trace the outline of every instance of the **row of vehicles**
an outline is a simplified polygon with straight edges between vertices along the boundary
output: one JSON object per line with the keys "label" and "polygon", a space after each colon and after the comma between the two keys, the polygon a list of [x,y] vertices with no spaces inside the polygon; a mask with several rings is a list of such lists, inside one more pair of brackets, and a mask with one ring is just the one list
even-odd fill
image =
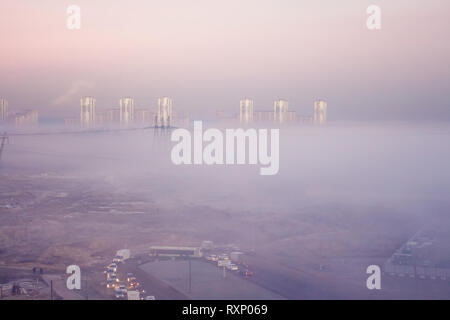
{"label": "row of vehicles", "polygon": [[120,286],[120,280],[117,275],[118,265],[118,264],[122,263],[127,259],[130,257],[130,250],[126,249],[122,249],[117,252],[112,261],[112,263],[107,266],[105,271],[106,275],[106,287],[109,289],[113,288],[116,289]]}
{"label": "row of vehicles", "polygon": [[128,291],[125,285],[119,285],[115,290],[115,297],[118,299],[125,299],[125,298],[127,295],[127,291]]}
{"label": "row of vehicles", "polygon": [[116,298],[120,299],[125,298],[125,293],[126,295],[128,300],[155,300],[155,296],[145,296],[143,295],[147,292],[140,286],[140,284],[137,279],[132,273],[128,273],[126,281],[127,285],[128,286],[124,288],[125,290],[124,296],[122,293],[124,292],[123,288],[117,295],[117,289],[116,292]]}
{"label": "row of vehicles", "polygon": [[119,299],[138,300],[155,300],[155,296],[145,296],[145,298],[140,298],[145,294],[145,290],[141,288],[140,284],[137,279],[132,273],[128,273],[125,280],[121,282],[118,276],[118,263],[122,263],[124,262],[122,258],[116,256],[111,264],[107,266],[105,271],[107,280],[106,283],[106,287],[109,289],[114,289],[114,294],[115,298]]}
{"label": "row of vehicles", "polygon": [[253,275],[253,273],[252,272],[248,270],[248,265],[244,263],[241,263],[242,270],[240,270],[239,266],[235,263],[233,263],[232,259],[229,257],[231,256],[226,253],[223,253],[219,254],[212,254],[205,256],[206,260],[216,263],[218,267],[223,267],[231,271],[233,271],[238,273],[245,277],[249,277]]}
{"label": "row of vehicles", "polygon": [[141,293],[146,293],[144,292],[146,291],[141,288],[139,283],[136,278],[130,273],[128,273],[127,276],[126,282],[127,283],[118,285],[115,289],[115,297],[118,299],[123,299],[127,298],[129,300],[141,300],[140,297]]}
{"label": "row of vehicles", "polygon": [[116,288],[119,284],[120,281],[118,277],[117,276],[117,269],[118,267],[116,263],[114,262],[112,263],[106,267],[106,272],[105,270],[106,276],[106,287],[109,288]]}

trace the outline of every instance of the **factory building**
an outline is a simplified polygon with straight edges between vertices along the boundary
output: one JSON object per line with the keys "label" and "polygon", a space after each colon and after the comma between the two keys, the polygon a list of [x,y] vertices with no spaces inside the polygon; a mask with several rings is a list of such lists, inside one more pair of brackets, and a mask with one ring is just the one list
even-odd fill
{"label": "factory building", "polygon": [[[326,119],[327,103],[321,100],[314,103],[314,117],[298,115],[295,111],[289,111],[289,104],[287,100],[282,99],[274,101],[274,106],[273,111],[265,110],[261,110],[253,111],[253,100],[245,99],[241,100],[240,107],[239,119],[241,123],[245,123],[249,120],[256,122],[263,122],[281,124],[326,124]],[[249,116],[248,112],[251,112],[253,116]]]}
{"label": "factory building", "polygon": [[95,121],[96,117],[95,110],[95,98],[91,97],[83,97],[81,99],[80,122],[83,127],[91,127],[95,126]]}
{"label": "factory building", "polygon": [[100,126],[105,126],[103,125],[108,124],[106,113],[97,113],[95,119],[95,124],[97,127]]}
{"label": "factory building", "polygon": [[110,108],[105,111],[105,121],[108,123],[119,123],[120,121],[120,109],[116,108]]}
{"label": "factory building", "polygon": [[269,122],[267,121],[273,122],[274,120],[274,112],[272,111],[255,111],[254,114],[254,118],[253,116],[254,121],[262,121]]}
{"label": "factory building", "polygon": [[252,119],[255,121],[273,122],[280,123],[294,122],[298,119],[295,111],[289,111],[289,106],[288,101],[282,99],[274,101],[274,107],[273,111],[264,110],[262,111],[254,111]]}
{"label": "factory building", "polygon": [[155,116],[155,113],[150,111],[151,110],[143,109],[136,109],[134,113],[134,122],[140,124],[145,124],[149,125],[153,124],[153,120]]}
{"label": "factory building", "polygon": [[325,125],[327,121],[327,102],[326,102],[322,100],[319,100],[314,102],[314,124],[319,125]]}
{"label": "factory building", "polygon": [[295,111],[286,111],[284,115],[284,122],[293,123],[291,122],[295,122],[299,119],[297,119],[297,115]]}
{"label": "factory building", "polygon": [[6,121],[8,118],[8,101],[4,99],[0,99],[0,121]]}
{"label": "factory building", "polygon": [[171,126],[172,112],[172,99],[168,97],[158,98],[158,103],[157,110],[156,119],[155,123],[156,127],[160,127],[167,128]]}
{"label": "factory building", "polygon": [[190,127],[190,117],[184,113],[172,111],[171,126],[175,127],[186,128]]}
{"label": "factory building", "polygon": [[224,126],[230,126],[235,125],[237,118],[238,120],[239,115],[235,113],[224,111],[226,110],[217,110],[216,113],[216,119],[218,122],[219,123]]}
{"label": "factory building", "polygon": [[119,103],[120,107],[120,124],[125,125],[129,124],[134,122],[134,99],[129,97],[125,98],[121,98]]}
{"label": "factory building", "polygon": [[[172,105],[172,99],[168,97],[159,98],[156,112],[149,109],[135,109],[134,98],[128,97],[119,99],[119,108],[110,108],[96,114],[96,100],[92,97],[82,97],[81,104],[80,116],[78,124],[83,127],[87,127],[111,125],[119,125],[138,124],[151,126],[153,125],[160,128],[168,128],[174,125],[181,127],[188,127],[190,123],[189,117],[181,114],[178,115],[173,112]],[[66,118],[64,123],[68,126],[73,126],[77,122],[70,118]]]}
{"label": "factory building", "polygon": [[240,122],[243,123],[249,123],[253,122],[254,109],[254,105],[253,100],[247,98],[240,101]]}
{"label": "factory building", "polygon": [[16,126],[26,126],[37,125],[39,120],[39,114],[37,110],[26,110],[26,111],[19,113],[15,114],[13,117],[13,121]]}
{"label": "factory building", "polygon": [[95,117],[95,125],[98,126],[102,126],[121,123],[120,122],[121,117],[120,108],[110,108],[105,110],[105,111],[101,113],[97,113]]}
{"label": "factory building", "polygon": [[280,100],[276,100],[274,103],[274,119],[276,122],[283,123],[287,121],[287,115],[289,107],[288,101],[282,99]]}
{"label": "factory building", "polygon": [[298,122],[298,123],[307,125],[308,124],[313,124],[313,117],[307,116],[296,116],[296,122]]}
{"label": "factory building", "polygon": [[197,247],[187,247],[165,246],[152,246],[151,248],[150,246],[150,251],[149,255],[151,256],[155,256],[178,257],[193,257],[198,258],[202,257],[202,255],[201,248]]}

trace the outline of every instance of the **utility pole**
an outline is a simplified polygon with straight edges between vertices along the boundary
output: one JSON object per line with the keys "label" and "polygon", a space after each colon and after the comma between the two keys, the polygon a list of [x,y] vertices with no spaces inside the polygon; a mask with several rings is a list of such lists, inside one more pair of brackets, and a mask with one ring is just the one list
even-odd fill
{"label": "utility pole", "polygon": [[86,300],[89,300],[88,291],[88,278],[87,275],[85,279],[86,285]]}
{"label": "utility pole", "polygon": [[257,250],[255,249],[256,245],[256,227],[254,222],[252,225],[251,231],[252,229],[251,235],[252,239],[250,240],[252,241],[251,250],[253,253]]}
{"label": "utility pole", "polygon": [[53,300],[53,280],[50,280],[50,287],[51,293],[50,291],[51,300]]}
{"label": "utility pole", "polygon": [[190,295],[191,291],[191,260],[192,259],[188,258],[189,264],[189,272],[188,287],[188,292]]}

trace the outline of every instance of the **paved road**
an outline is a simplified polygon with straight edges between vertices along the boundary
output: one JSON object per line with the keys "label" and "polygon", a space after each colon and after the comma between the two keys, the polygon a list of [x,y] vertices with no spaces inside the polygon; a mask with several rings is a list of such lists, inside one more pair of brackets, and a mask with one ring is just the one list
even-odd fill
{"label": "paved road", "polygon": [[67,289],[66,284],[66,279],[59,275],[50,275],[46,274],[48,275],[42,275],[42,279],[50,288],[50,284],[52,280],[53,282],[53,290],[55,294],[64,300],[85,300],[85,297],[82,296],[76,292],[77,291]]}
{"label": "paved road", "polygon": [[157,300],[186,300],[190,298],[166,283],[142,270],[138,265],[143,262],[136,259],[129,259],[123,264],[119,265],[119,277],[126,278],[126,273],[132,273],[137,279],[140,284],[144,289],[146,291],[145,295],[148,296],[152,295],[156,297]]}

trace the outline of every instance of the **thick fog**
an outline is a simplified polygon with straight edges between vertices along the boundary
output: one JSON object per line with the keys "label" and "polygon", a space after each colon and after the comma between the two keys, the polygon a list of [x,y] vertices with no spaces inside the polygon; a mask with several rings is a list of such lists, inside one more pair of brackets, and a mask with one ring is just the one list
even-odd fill
{"label": "thick fog", "polygon": [[[392,205],[403,210],[445,202],[450,185],[450,172],[447,168],[450,158],[450,149],[446,146],[450,135],[450,126],[446,124],[433,124],[415,125],[400,123],[375,124],[339,124],[326,127],[281,127],[280,132],[280,171],[274,176],[260,176],[259,171],[260,165],[173,165],[170,156],[170,150],[176,143],[170,141],[170,136],[155,137],[153,129],[75,134],[21,135],[11,135],[1,163],[1,173],[46,173],[75,176],[89,180],[105,180],[119,188],[126,188],[140,192],[151,190],[151,196],[157,201],[167,198],[167,206],[175,201],[243,210],[272,210],[288,212],[298,207],[316,203],[336,202]],[[44,127],[35,132],[49,132]],[[214,127],[213,122],[204,128]]]}
{"label": "thick fog", "polygon": [[[64,192],[71,202],[53,209],[45,209],[46,219],[80,215],[80,220],[64,220],[48,232],[40,233],[29,247],[37,246],[41,242],[50,245],[85,243],[106,237],[111,250],[119,245],[142,248],[157,244],[190,245],[199,244],[201,240],[211,240],[220,244],[232,243],[244,249],[253,250],[269,259],[263,265],[280,271],[282,266],[298,273],[290,288],[280,275],[269,273],[276,289],[288,298],[331,297],[354,297],[355,291],[347,288],[344,281],[355,281],[356,289],[365,285],[365,269],[370,263],[382,264],[418,231],[426,228],[437,233],[449,234],[450,218],[448,192],[450,188],[450,149],[447,142],[450,137],[450,125],[441,123],[414,124],[398,123],[343,123],[324,126],[288,126],[280,128],[279,173],[272,176],[259,175],[260,165],[173,165],[170,154],[173,143],[168,135],[156,136],[153,129],[61,134],[56,133],[67,129],[53,127],[36,129],[35,133],[54,133],[37,135],[12,130],[0,161],[0,186],[9,192],[38,194],[56,179],[61,179],[53,193]],[[315,270],[318,265],[327,265],[331,273],[325,285],[316,283],[315,278],[304,279],[305,270]],[[95,219],[95,212],[112,205],[111,215],[132,211],[136,215],[122,215],[110,219],[102,213],[100,221],[111,233],[85,219]],[[22,249],[4,233],[0,243],[7,253]],[[448,249],[445,245],[436,250],[440,260],[449,262]],[[25,214],[36,215],[41,205],[24,210]],[[326,291],[331,282],[337,293]],[[305,285],[319,291],[302,291]],[[343,273],[342,278],[335,278],[336,272]],[[204,128],[217,126],[208,122]],[[402,297],[409,297],[408,287]],[[77,231],[73,235],[61,230]],[[29,221],[30,229],[37,222]]]}

